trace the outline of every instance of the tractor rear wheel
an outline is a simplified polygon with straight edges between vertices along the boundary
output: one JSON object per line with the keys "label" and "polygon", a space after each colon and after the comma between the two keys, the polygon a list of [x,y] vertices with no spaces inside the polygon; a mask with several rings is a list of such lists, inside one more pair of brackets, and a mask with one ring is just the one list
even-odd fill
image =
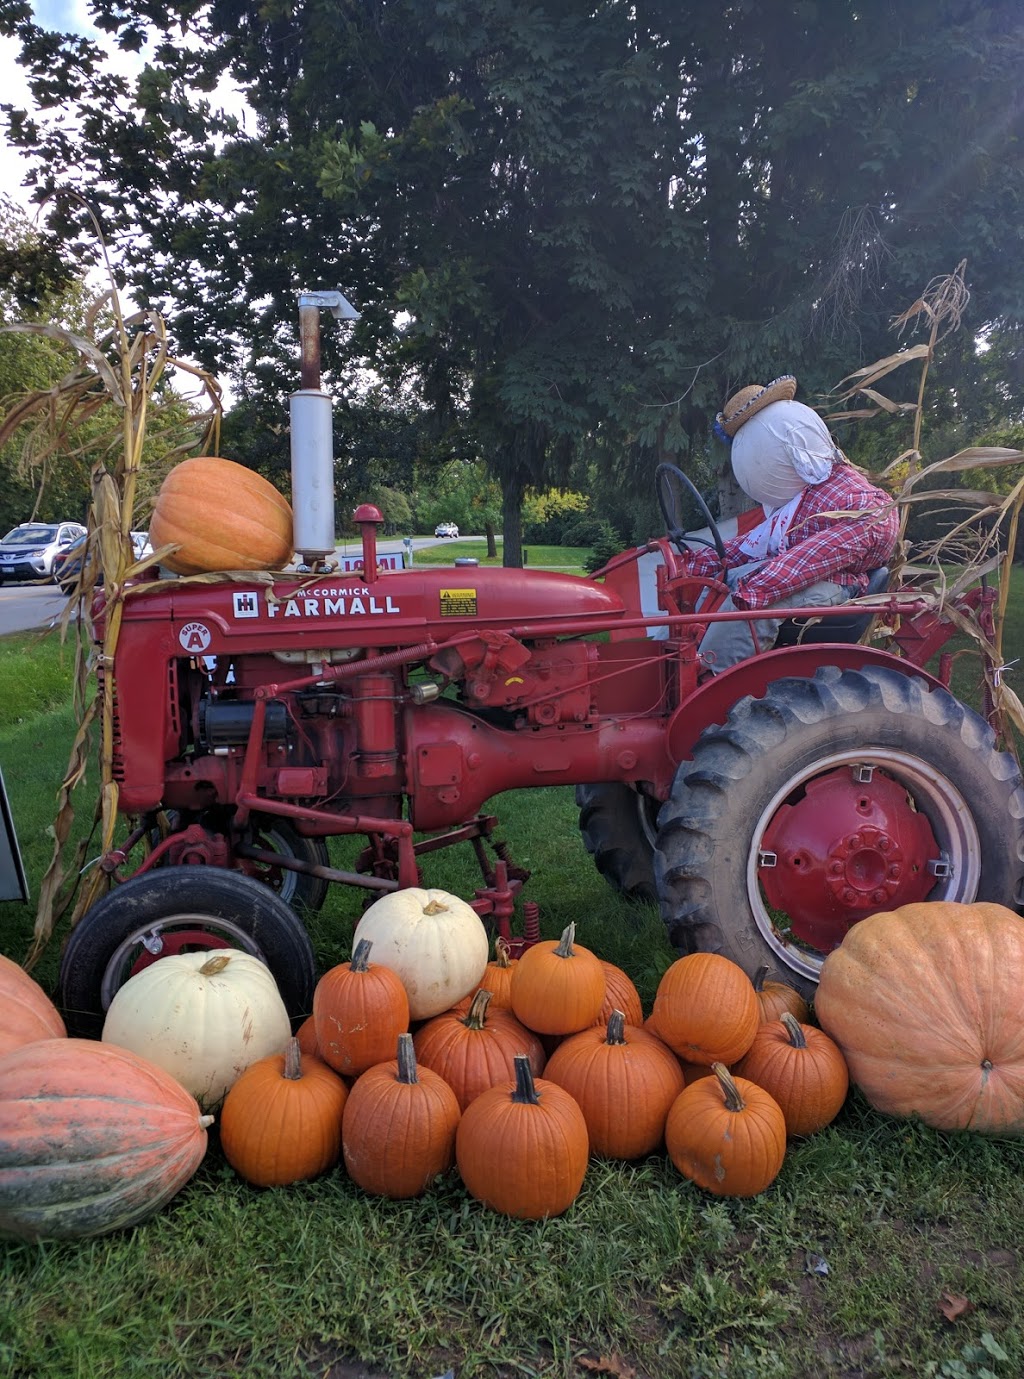
{"label": "tractor rear wheel", "polygon": [[609,782],[576,786],[576,803],[580,811],[579,824],[585,846],[594,859],[598,870],[612,886],[630,900],[654,902],[657,898],[653,869],[653,860],[659,803],[625,783]]}
{"label": "tractor rear wheel", "polygon": [[876,667],[842,671],[829,666],[808,677],[773,682],[762,698],[745,698],[732,708],[724,725],[707,728],[678,770],[669,800],[661,810],[653,865],[661,909],[672,942],[681,952],[720,951],[752,973],[766,963],[811,998],[823,960],[854,922],[876,911],[922,900],[993,901],[1014,908],[1024,897],[1024,783],[1014,757],[998,750],[990,726],[946,691],[898,671]]}

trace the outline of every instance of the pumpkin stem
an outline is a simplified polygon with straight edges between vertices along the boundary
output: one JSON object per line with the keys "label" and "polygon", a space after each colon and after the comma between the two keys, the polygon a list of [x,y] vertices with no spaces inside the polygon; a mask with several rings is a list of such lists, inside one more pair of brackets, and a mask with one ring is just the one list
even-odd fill
{"label": "pumpkin stem", "polygon": [[354,948],[350,964],[350,969],[355,972],[364,972],[368,970],[369,956],[372,946],[372,941],[364,938],[359,940]]}
{"label": "pumpkin stem", "polygon": [[492,993],[484,988],[479,988],[475,994],[468,1011],[462,1022],[467,1029],[480,1030],[484,1028],[487,1008],[492,998]]}
{"label": "pumpkin stem", "polygon": [[398,1066],[397,1081],[404,1084],[414,1084],[418,1082],[418,1072],[412,1034],[407,1032],[399,1035],[397,1049],[397,1058]]}
{"label": "pumpkin stem", "polygon": [[496,939],[495,944],[495,961],[497,966],[501,968],[506,969],[510,966],[511,950],[509,943],[503,936],[499,935]]}
{"label": "pumpkin stem", "polygon": [[528,1055],[522,1054],[514,1056],[515,1074],[515,1085],[511,1098],[513,1102],[524,1104],[540,1104],[540,1098],[535,1087]]}
{"label": "pumpkin stem", "polygon": [[205,1129],[214,1123],[215,1117],[209,1114],[205,1114],[198,1117],[198,1121],[200,1128]]}
{"label": "pumpkin stem", "polygon": [[799,1049],[806,1048],[806,1039],[800,1024],[792,1013],[785,1010],[781,1015],[780,1019],[787,1032],[791,1046]]}
{"label": "pumpkin stem", "polygon": [[225,969],[231,961],[231,955],[219,954],[206,961],[199,970],[200,975],[207,976],[215,975]]}
{"label": "pumpkin stem", "polygon": [[718,1080],[724,1094],[725,1105],[728,1110],[735,1112],[739,1112],[745,1109],[746,1105],[734,1080],[726,1066],[719,1062],[714,1062],[711,1069]]}
{"label": "pumpkin stem", "polygon": [[444,903],[436,899],[432,899],[422,908],[422,913],[427,916],[432,916],[447,912],[450,907]]}
{"label": "pumpkin stem", "polygon": [[284,1052],[284,1065],[283,1076],[289,1080],[301,1080],[302,1073],[301,1049],[297,1038],[293,1037],[287,1041]]}
{"label": "pumpkin stem", "polygon": [[563,931],[560,941],[553,951],[554,955],[563,958],[570,958],[574,956],[573,943],[575,936],[575,923],[571,922]]}
{"label": "pumpkin stem", "polygon": [[753,984],[755,992],[759,993],[763,992],[764,982],[771,970],[769,966],[763,965],[758,968],[753,979]]}
{"label": "pumpkin stem", "polygon": [[625,1015],[621,1010],[613,1010],[607,1024],[606,1043],[610,1045],[620,1045],[625,1044],[624,1033]]}

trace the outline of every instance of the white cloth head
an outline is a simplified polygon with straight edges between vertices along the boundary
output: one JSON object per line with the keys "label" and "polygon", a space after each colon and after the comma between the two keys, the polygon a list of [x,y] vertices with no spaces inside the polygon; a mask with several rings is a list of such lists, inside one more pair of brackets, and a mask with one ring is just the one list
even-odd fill
{"label": "white cloth head", "polygon": [[827,479],[840,455],[823,420],[811,408],[794,400],[779,400],[768,405],[742,425],[732,441],[731,458],[733,472],[739,485],[753,500],[769,510],[783,506],[799,494],[806,485],[818,484]]}

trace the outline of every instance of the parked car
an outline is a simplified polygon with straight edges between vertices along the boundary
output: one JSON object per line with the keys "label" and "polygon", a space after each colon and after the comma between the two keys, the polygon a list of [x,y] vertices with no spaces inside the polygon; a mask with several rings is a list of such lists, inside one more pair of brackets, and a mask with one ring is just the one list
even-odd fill
{"label": "parked car", "polygon": [[435,526],[434,536],[442,538],[457,538],[459,535],[459,528],[454,522],[446,521],[442,521]]}
{"label": "parked car", "polygon": [[[52,573],[54,581],[60,585],[62,592],[69,594],[81,572],[86,540],[85,532],[66,549],[59,552],[55,558]],[[145,531],[132,531],[130,535],[135,559],[139,560],[152,553],[153,548]],[[102,573],[97,581],[102,583]]]}
{"label": "parked car", "polygon": [[85,536],[86,528],[79,522],[44,523],[40,522],[27,522],[19,525],[7,533],[0,542],[0,582],[30,581],[51,578],[57,554],[67,551],[78,538]]}

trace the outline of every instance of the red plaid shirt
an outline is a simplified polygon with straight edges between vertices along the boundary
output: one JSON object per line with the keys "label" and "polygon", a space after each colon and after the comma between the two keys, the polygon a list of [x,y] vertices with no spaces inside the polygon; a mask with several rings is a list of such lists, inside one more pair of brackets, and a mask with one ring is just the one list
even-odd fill
{"label": "red plaid shirt", "polygon": [[[890,562],[898,537],[899,516],[893,499],[866,479],[854,466],[839,460],[828,479],[819,484],[807,486],[784,539],[785,549],[767,559],[765,564],[739,583],[733,597],[737,607],[765,609],[821,580],[830,580],[849,589],[851,598],[866,591],[869,572]],[[716,552],[704,549],[686,555],[684,568],[691,573],[712,577],[722,572]],[[726,568],[749,563],[752,558],[741,551],[742,535],[725,542]]]}

